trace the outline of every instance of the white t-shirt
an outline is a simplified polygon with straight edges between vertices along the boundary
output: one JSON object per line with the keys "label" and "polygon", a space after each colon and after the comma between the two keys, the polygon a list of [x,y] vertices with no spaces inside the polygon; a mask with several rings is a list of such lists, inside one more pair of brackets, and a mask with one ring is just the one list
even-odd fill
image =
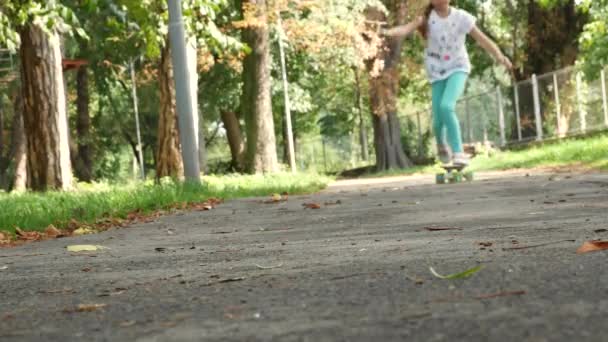
{"label": "white t-shirt", "polygon": [[465,44],[466,36],[473,28],[476,22],[476,18],[467,12],[463,10],[451,7],[449,15],[444,18],[440,17],[434,10],[430,14],[428,22],[428,37],[427,46],[425,50],[425,63],[428,77],[431,83],[448,78],[453,73],[459,71],[470,73],[471,69],[471,65]]}

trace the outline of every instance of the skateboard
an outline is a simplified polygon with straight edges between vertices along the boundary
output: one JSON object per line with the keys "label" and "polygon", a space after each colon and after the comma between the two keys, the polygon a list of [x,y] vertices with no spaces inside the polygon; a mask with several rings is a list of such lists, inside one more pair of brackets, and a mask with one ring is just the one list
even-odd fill
{"label": "skateboard", "polygon": [[473,181],[473,171],[463,171],[467,166],[459,166],[443,165],[440,167],[446,171],[444,172],[436,174],[436,184],[442,184],[451,183],[449,184],[459,183],[465,181],[469,182]]}

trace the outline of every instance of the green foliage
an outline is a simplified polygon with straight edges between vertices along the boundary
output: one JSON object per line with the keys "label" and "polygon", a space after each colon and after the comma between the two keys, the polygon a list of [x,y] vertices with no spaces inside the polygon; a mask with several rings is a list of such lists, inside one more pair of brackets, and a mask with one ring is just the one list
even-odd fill
{"label": "green foliage", "polygon": [[6,45],[9,50],[16,51],[20,45],[20,41],[18,33],[24,26],[33,23],[39,24],[41,28],[49,33],[52,31],[57,31],[67,34],[77,33],[86,38],[86,33],[79,26],[79,21],[77,17],[71,9],[60,2],[55,0],[29,0],[27,1],[9,1],[0,5],[0,44]]}
{"label": "green foliage", "polygon": [[584,0],[580,5],[583,11],[588,11],[591,18],[589,23],[585,26],[584,31],[580,37],[580,41],[582,53],[582,57],[579,61],[583,66],[586,75],[590,80],[599,77],[599,71],[608,65],[608,0]]}

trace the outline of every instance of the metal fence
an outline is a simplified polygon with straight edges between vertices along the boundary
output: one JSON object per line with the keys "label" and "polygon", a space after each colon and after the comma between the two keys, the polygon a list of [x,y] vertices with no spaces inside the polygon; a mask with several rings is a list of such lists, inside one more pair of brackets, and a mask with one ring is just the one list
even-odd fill
{"label": "metal fence", "polygon": [[[587,81],[577,69],[571,67],[541,75],[534,75],[529,79],[515,83],[511,86],[497,86],[488,91],[472,95],[466,95],[459,100],[456,110],[460,123],[464,144],[491,146],[501,148],[511,145],[564,138],[599,131],[608,130],[608,69],[604,68],[595,80]],[[358,139],[354,138],[359,132],[354,132],[353,136],[341,137],[323,137],[309,138],[297,146],[296,157],[299,169],[311,169],[332,172],[373,163],[374,157],[373,141],[369,139],[369,158],[364,160]],[[427,161],[435,155],[435,139],[432,130],[431,107],[408,115],[400,115],[400,121],[404,148],[408,156],[417,161]]]}
{"label": "metal fence", "polygon": [[580,72],[571,67],[538,76],[534,74],[531,79],[519,82],[510,87],[497,87],[488,92],[463,98],[458,102],[457,111],[461,123],[464,141],[470,143],[490,143],[502,147],[513,144],[559,138],[608,129],[608,111],[606,69],[602,70],[598,78],[592,81],[586,81]]}

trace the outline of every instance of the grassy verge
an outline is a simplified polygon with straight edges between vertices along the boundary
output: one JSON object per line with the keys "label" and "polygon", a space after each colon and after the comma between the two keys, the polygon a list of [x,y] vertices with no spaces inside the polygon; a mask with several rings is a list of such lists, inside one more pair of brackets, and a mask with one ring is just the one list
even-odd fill
{"label": "grassy verge", "polygon": [[514,151],[499,152],[491,156],[479,156],[473,159],[469,168],[474,171],[481,171],[515,169],[545,167],[563,167],[574,166],[591,169],[608,170],[608,135],[598,135],[593,137],[563,140],[558,142],[533,147],[524,150]]}
{"label": "grassy verge", "polygon": [[26,231],[40,231],[52,224],[59,228],[63,228],[73,219],[83,223],[93,223],[100,218],[124,218],[130,212],[138,211],[145,213],[168,208],[179,203],[199,203],[211,198],[229,199],[259,196],[267,196],[277,193],[301,194],[315,192],[326,187],[330,180],[329,178],[312,174],[277,174],[268,176],[257,175],[253,176],[205,176],[202,185],[185,184],[169,182],[156,185],[151,182],[114,185],[103,183],[91,185],[80,185],[77,191],[69,192],[58,192],[11,194],[0,194],[0,231],[4,230],[14,233],[16,226]]}
{"label": "grassy verge", "polygon": [[[468,169],[472,171],[489,171],[515,169],[566,167],[574,167],[599,170],[608,170],[608,135],[602,134],[589,137],[566,139],[515,151],[495,152],[488,156],[480,155],[473,159]],[[364,173],[352,178],[368,178],[402,176],[417,174],[431,174],[443,171],[438,164],[429,166],[417,166],[403,170],[391,170],[379,173],[375,172]]]}

